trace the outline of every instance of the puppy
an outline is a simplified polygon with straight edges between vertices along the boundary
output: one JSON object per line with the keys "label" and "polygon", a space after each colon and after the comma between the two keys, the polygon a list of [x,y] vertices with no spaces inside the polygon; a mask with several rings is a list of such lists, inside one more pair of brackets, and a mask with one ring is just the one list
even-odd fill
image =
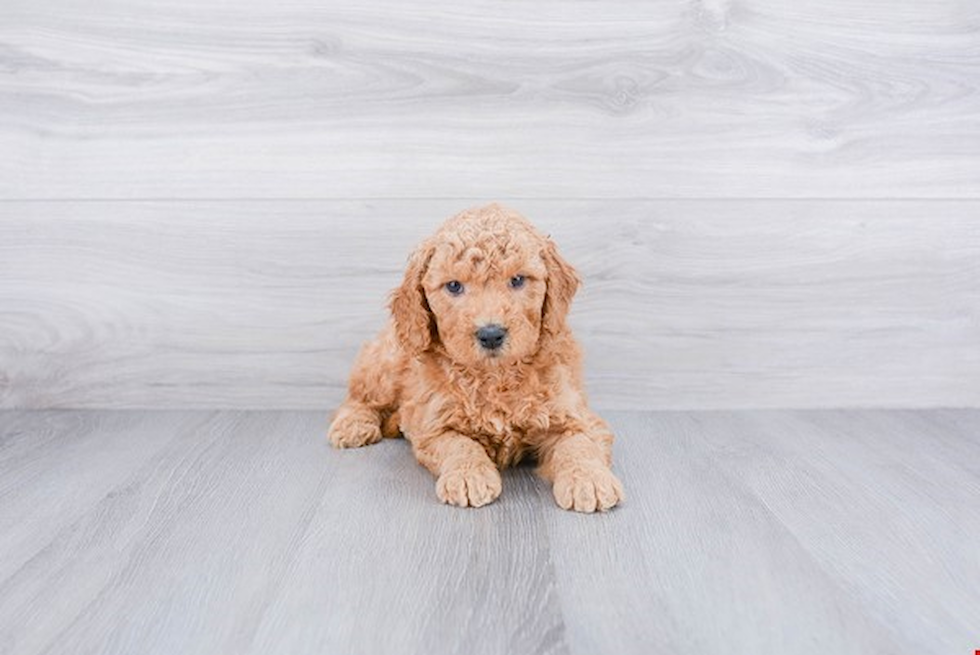
{"label": "puppy", "polygon": [[622,486],[611,470],[613,436],[605,422],[589,409],[583,389],[580,350],[565,321],[580,280],[573,268],[559,256],[554,243],[516,212],[496,204],[466,211],[448,220],[411,255],[401,286],[391,293],[391,322],[378,338],[362,347],[349,380],[349,393],[329,428],[329,440],[338,448],[360,447],[403,434],[411,443],[416,459],[436,477],[436,494],[442,502],[463,507],[479,507],[494,501],[503,490],[499,470],[531,455],[538,460],[538,473],[553,484],[553,496],[560,507],[583,512],[608,510],[624,499]]}

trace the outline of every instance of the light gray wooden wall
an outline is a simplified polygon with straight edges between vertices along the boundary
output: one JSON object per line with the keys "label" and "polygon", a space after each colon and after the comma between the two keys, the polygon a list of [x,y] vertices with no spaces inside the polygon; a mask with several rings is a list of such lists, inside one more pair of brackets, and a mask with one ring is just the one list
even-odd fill
{"label": "light gray wooden wall", "polygon": [[980,4],[950,0],[832,0],[815,5],[764,0],[534,2],[525,4],[220,0],[158,3],[151,0],[7,0],[0,5],[0,407],[329,407],[338,401],[358,343],[382,325],[384,300],[413,244],[447,216],[473,204],[502,199],[550,231],[587,278],[572,319],[587,350],[587,377],[597,405],[618,408],[980,405]]}
{"label": "light gray wooden wall", "polygon": [[[980,350],[976,347],[980,314],[980,231],[975,227],[980,201],[619,200],[525,201],[519,206],[553,235],[587,280],[573,310],[573,324],[587,348],[589,381],[597,404],[609,407],[697,407],[854,405],[971,405],[980,400]],[[385,293],[398,283],[407,252],[442,218],[465,201],[405,201],[7,202],[0,232],[3,405],[37,407],[167,406],[322,407],[340,399],[345,375],[360,342],[383,325]]]}

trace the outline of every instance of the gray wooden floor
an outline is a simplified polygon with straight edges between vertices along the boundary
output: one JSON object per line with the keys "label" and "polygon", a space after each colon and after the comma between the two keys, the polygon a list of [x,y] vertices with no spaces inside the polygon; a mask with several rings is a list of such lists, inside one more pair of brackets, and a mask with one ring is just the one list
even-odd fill
{"label": "gray wooden floor", "polygon": [[325,415],[313,412],[163,411],[51,411],[0,412],[0,653],[538,653],[972,653],[980,644],[980,410],[890,411],[787,411],[608,413],[619,436],[616,467],[629,493],[627,504],[607,515],[583,516],[560,511],[528,468],[507,472],[502,499],[482,510],[461,510],[437,504],[429,475],[415,463],[404,440],[350,452],[334,452],[324,443]]}

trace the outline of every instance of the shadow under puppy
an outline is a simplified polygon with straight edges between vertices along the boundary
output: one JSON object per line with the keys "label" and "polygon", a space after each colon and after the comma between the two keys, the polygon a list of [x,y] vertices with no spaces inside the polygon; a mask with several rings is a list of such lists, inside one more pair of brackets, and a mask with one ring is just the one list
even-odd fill
{"label": "shadow under puppy", "polygon": [[351,374],[348,397],[337,411],[328,435],[336,448],[359,447],[403,434],[411,443],[416,459],[437,477],[436,492],[441,502],[475,508],[496,500],[503,488],[498,468],[515,464],[528,454],[537,458],[539,475],[552,482],[555,500],[562,508],[585,512],[610,509],[623,499],[622,486],[611,470],[613,436],[605,422],[588,408],[581,376],[581,352],[566,323],[567,311],[580,282],[573,268],[560,257],[553,242],[517,213],[497,204],[465,211],[447,221],[411,255],[402,285],[391,293],[392,321],[379,337],[363,346]]}

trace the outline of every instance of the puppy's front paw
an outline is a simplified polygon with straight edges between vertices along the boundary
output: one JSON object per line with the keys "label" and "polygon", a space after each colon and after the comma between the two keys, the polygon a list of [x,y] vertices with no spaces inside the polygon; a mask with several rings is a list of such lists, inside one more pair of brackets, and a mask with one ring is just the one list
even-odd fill
{"label": "puppy's front paw", "polygon": [[553,492],[557,504],[564,509],[588,513],[608,510],[625,498],[621,483],[607,467],[600,465],[591,465],[586,467],[574,466],[557,472],[554,479]]}
{"label": "puppy's front paw", "polygon": [[500,494],[502,490],[502,480],[499,472],[492,464],[486,463],[467,468],[454,468],[440,475],[436,483],[436,492],[438,497],[442,502],[463,507],[480,507],[494,501]]}
{"label": "puppy's front paw", "polygon": [[338,412],[336,417],[330,427],[328,437],[333,446],[339,448],[352,448],[364,446],[376,443],[382,439],[382,435],[378,417],[375,413],[365,409],[350,409],[343,407]]}

